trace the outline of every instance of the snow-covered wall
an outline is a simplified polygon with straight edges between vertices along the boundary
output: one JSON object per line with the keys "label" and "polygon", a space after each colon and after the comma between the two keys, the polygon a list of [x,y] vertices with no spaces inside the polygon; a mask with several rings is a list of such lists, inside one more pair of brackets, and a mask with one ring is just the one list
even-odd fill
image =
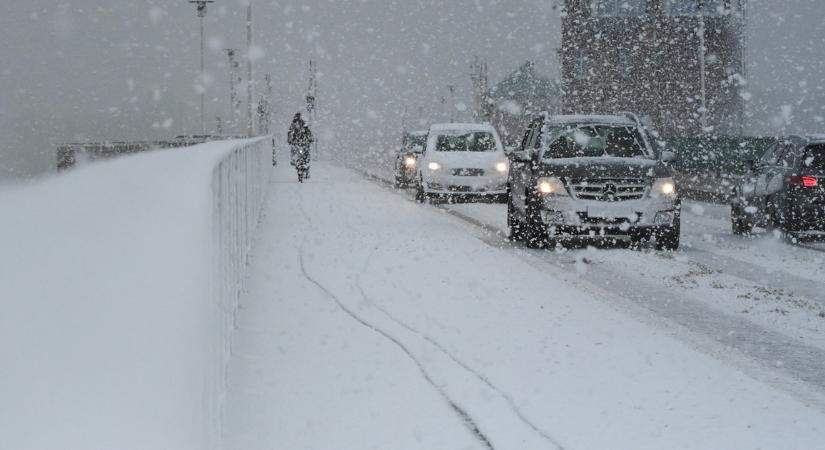
{"label": "snow-covered wall", "polygon": [[220,416],[231,327],[243,278],[244,267],[269,177],[271,140],[265,139],[209,143],[185,149],[148,153],[82,168],[31,186],[0,191],[0,403],[0,449],[207,449],[219,446]]}

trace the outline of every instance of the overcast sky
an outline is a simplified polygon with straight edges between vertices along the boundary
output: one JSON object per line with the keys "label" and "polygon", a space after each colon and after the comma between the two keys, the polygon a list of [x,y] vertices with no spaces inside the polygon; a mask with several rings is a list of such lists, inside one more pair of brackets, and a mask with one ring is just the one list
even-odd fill
{"label": "overcast sky", "polygon": [[[255,40],[261,50],[255,74],[272,73],[279,134],[290,116],[301,107],[307,84],[307,59],[316,58],[321,73],[319,102],[327,117],[321,132],[326,139],[340,142],[341,151],[367,145],[384,145],[397,141],[405,104],[413,117],[422,106],[426,120],[439,120],[440,99],[449,83],[457,85],[457,101],[470,105],[469,62],[475,54],[489,61],[491,82],[497,81],[528,59],[535,61],[540,71],[556,77],[558,68],[555,50],[560,42],[560,20],[553,0],[254,0]],[[55,148],[59,142],[90,139],[155,139],[199,131],[199,97],[194,88],[198,69],[198,23],[193,6],[182,0],[2,0],[0,22],[0,177],[27,177],[53,170]],[[825,131],[825,91],[825,6],[821,0],[752,0],[749,15],[749,60],[751,132],[761,134],[785,131]],[[216,0],[207,16],[207,70],[213,80],[207,91],[207,126],[214,128],[215,116],[228,116],[228,74],[224,48],[245,46],[245,2],[241,0]]]}

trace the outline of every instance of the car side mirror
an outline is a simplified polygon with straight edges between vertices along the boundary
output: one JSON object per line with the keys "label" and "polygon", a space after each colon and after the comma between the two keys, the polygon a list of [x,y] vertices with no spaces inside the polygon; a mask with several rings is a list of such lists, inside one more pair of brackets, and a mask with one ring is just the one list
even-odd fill
{"label": "car side mirror", "polygon": [[518,147],[516,146],[506,146],[505,145],[504,150],[505,155],[509,156],[514,154],[518,149]]}
{"label": "car side mirror", "polygon": [[661,154],[661,161],[666,162],[672,162],[676,161],[676,155],[674,152],[670,151],[663,151]]}

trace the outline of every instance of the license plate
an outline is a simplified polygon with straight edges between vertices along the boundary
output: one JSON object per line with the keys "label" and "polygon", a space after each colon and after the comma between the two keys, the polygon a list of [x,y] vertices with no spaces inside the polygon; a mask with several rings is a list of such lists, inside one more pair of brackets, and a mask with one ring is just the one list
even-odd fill
{"label": "license plate", "polygon": [[599,206],[587,207],[588,217],[605,218],[628,218],[635,215],[635,212],[623,207]]}

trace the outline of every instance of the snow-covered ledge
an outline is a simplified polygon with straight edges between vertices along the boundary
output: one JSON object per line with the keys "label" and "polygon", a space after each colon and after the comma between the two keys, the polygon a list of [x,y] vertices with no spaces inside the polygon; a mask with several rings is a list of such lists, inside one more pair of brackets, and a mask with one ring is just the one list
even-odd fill
{"label": "snow-covered ledge", "polygon": [[269,177],[270,138],[228,142],[214,142],[184,149],[153,152],[88,166],[29,186],[0,190],[0,448],[29,449],[60,448],[107,449],[211,449],[220,445],[220,415],[232,322],[244,279],[245,265]]}

